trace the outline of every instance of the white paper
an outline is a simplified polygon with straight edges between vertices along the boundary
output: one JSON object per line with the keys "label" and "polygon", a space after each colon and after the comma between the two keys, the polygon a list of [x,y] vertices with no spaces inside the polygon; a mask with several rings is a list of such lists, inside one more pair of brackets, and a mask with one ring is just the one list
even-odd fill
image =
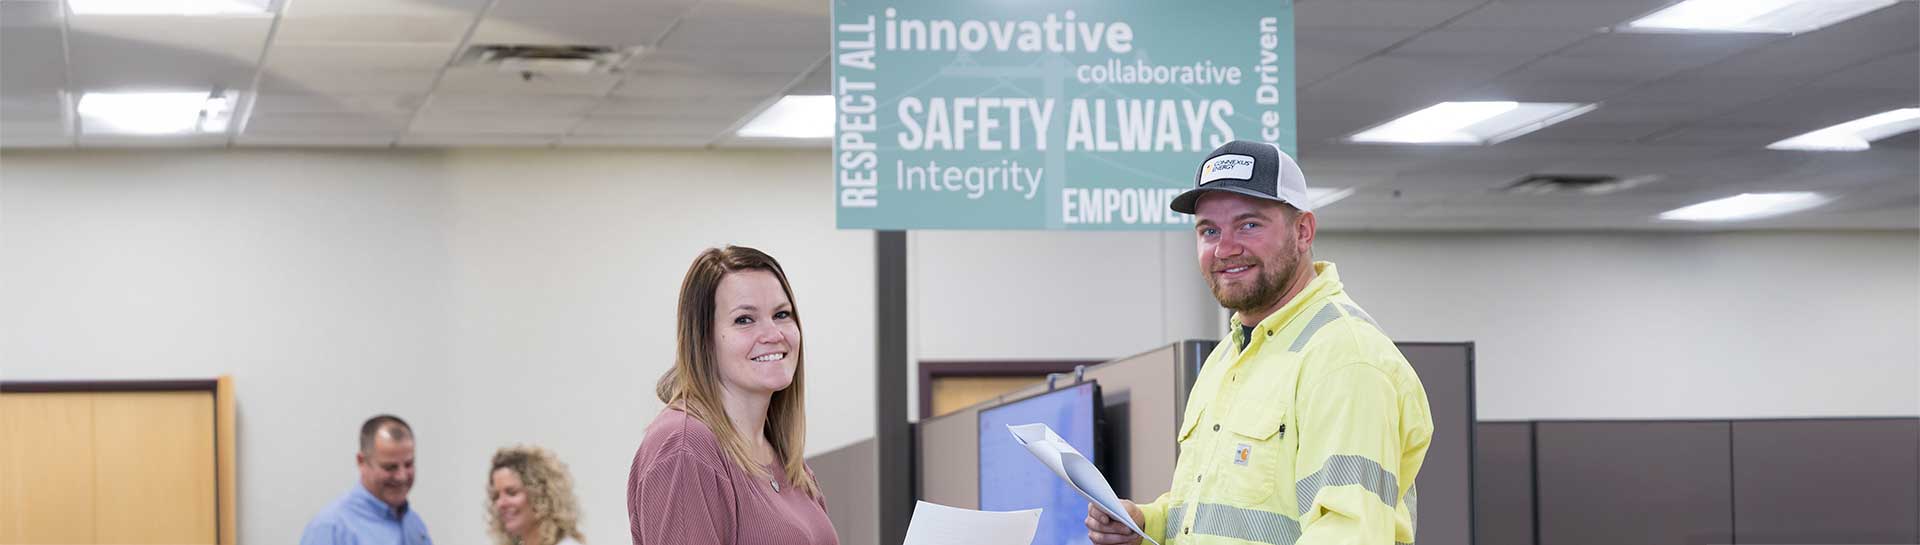
{"label": "white paper", "polygon": [[1155,545],[1160,544],[1136,525],[1107,481],[1094,465],[1044,423],[1007,426],[1010,432],[1030,453],[1089,501],[1113,518],[1122,522],[1140,536]]}
{"label": "white paper", "polygon": [[920,501],[916,504],[903,545],[972,545],[991,544],[1024,545],[1032,543],[1041,518],[1041,509],[1003,512],[971,510]]}

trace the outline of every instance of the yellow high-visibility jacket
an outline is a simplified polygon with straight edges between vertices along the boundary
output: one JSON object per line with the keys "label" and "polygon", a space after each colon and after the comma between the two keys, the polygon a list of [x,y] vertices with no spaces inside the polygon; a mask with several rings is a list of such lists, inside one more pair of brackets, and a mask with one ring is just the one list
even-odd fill
{"label": "yellow high-visibility jacket", "polygon": [[1180,449],[1171,491],[1142,506],[1147,534],[1165,537],[1162,545],[1194,545],[1262,543],[1278,545],[1385,545],[1413,543],[1416,535],[1417,501],[1414,482],[1428,449],[1434,428],[1422,383],[1398,349],[1365,312],[1345,294],[1333,263],[1315,262],[1318,277],[1284,307],[1255,326],[1249,339],[1240,333],[1236,314],[1227,340],[1217,345],[1206,361],[1191,392],[1178,434]]}

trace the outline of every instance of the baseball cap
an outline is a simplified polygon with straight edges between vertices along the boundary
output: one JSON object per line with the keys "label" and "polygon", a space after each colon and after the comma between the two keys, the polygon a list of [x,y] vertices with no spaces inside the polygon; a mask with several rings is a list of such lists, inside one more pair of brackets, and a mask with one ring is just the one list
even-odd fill
{"label": "baseball cap", "polygon": [[1196,176],[1196,187],[1181,194],[1171,201],[1170,208],[1176,212],[1193,215],[1198,199],[1208,191],[1224,191],[1286,203],[1302,211],[1311,211],[1304,175],[1294,159],[1270,143],[1235,139],[1213,150],[1202,164]]}

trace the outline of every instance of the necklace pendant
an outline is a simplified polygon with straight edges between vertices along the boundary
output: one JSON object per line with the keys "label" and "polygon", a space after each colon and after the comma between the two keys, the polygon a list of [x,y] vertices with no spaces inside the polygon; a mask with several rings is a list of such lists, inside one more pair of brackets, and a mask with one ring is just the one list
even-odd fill
{"label": "necklace pendant", "polygon": [[776,493],[780,491],[780,486],[777,480],[770,480],[770,485],[771,483],[772,488]]}

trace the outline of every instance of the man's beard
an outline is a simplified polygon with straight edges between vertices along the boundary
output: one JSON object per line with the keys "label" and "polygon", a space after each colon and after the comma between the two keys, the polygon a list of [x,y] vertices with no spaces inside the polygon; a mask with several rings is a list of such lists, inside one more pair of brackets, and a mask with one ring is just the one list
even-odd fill
{"label": "man's beard", "polygon": [[[1280,256],[1280,262],[1272,264],[1257,260],[1250,264],[1260,265],[1261,274],[1255,278],[1250,286],[1243,286],[1236,292],[1232,292],[1217,283],[1216,276],[1210,271],[1205,277],[1214,296],[1224,308],[1243,314],[1270,309],[1288,290],[1290,282],[1302,260],[1290,243]],[[1275,267],[1267,265],[1280,265]]]}

